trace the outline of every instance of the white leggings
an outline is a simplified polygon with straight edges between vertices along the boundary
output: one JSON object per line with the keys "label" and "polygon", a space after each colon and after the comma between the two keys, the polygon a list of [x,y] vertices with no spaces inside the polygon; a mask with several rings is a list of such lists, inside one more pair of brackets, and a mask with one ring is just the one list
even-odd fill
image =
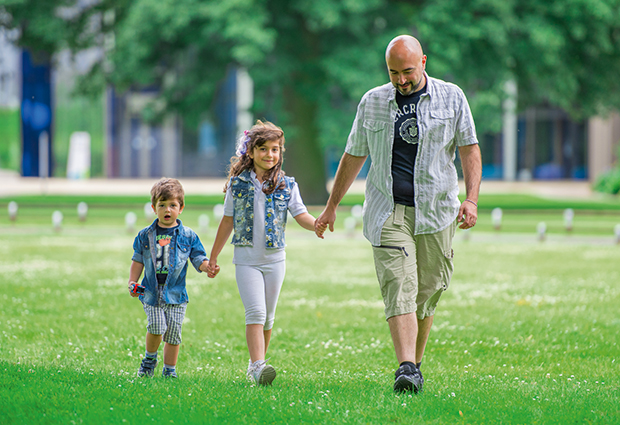
{"label": "white leggings", "polygon": [[255,324],[259,324],[264,326],[264,330],[268,330],[272,329],[275,317],[275,310],[285,274],[285,261],[281,261],[276,263],[258,266],[236,265],[236,277],[238,289],[245,308],[246,325]]}

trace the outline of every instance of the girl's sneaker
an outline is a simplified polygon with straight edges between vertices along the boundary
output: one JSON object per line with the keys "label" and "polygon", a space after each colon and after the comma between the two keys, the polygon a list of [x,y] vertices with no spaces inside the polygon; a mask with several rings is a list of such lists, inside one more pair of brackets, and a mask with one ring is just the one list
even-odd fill
{"label": "girl's sneaker", "polygon": [[271,385],[276,376],[276,371],[274,367],[270,365],[268,365],[266,360],[258,360],[252,364],[251,360],[250,360],[247,372],[247,376],[259,385]]}

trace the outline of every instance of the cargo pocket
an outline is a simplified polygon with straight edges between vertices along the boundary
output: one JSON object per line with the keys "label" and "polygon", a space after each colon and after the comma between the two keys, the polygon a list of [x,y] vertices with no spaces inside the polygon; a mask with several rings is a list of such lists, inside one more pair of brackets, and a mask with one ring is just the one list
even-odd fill
{"label": "cargo pocket", "polygon": [[382,295],[385,301],[390,300],[394,303],[399,293],[409,293],[415,290],[415,285],[407,283],[411,280],[407,278],[408,271],[406,263],[406,259],[409,255],[405,248],[400,246],[382,245],[373,247],[373,251],[376,271]]}
{"label": "cargo pocket", "polygon": [[444,256],[444,264],[442,270],[442,280],[443,284],[442,287],[443,291],[447,290],[453,273],[454,266],[453,265],[454,251],[455,250],[451,249],[443,252]]}

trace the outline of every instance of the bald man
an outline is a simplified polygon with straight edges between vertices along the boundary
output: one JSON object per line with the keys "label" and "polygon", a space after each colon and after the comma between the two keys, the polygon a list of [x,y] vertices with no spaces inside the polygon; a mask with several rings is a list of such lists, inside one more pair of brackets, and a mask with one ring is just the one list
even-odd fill
{"label": "bald man", "polygon": [[[481,156],[472,115],[463,91],[455,85],[428,76],[425,71],[427,59],[418,40],[408,35],[401,35],[391,41],[386,50],[386,63],[390,82],[370,90],[362,98],[338,169],[328,203],[316,222],[316,233],[321,237],[326,225],[333,231],[337,207],[369,156],[373,162],[367,177],[363,215],[363,233],[372,245],[376,272],[385,306],[385,313],[399,366],[395,373],[394,391],[420,393],[424,381],[420,368],[438,302],[443,292],[448,289],[453,270],[452,242],[457,224],[463,229],[473,228],[477,219],[477,206],[481,175]],[[458,198],[459,186],[454,161],[457,148],[460,154],[466,190],[466,199],[461,203]]]}

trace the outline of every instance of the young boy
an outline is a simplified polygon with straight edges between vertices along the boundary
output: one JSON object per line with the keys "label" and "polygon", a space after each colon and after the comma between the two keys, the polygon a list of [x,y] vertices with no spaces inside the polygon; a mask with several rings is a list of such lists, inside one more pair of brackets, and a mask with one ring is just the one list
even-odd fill
{"label": "young boy", "polygon": [[[137,373],[138,377],[145,376],[152,377],[157,363],[157,352],[162,340],[165,342],[163,376],[176,378],[176,366],[181,340],[181,331],[188,300],[186,288],[186,275],[189,259],[198,272],[207,272],[209,277],[215,277],[220,268],[210,268],[203,245],[195,232],[182,224],[178,217],[184,209],[184,190],[177,179],[163,178],[154,184],[151,190],[152,207],[157,216],[156,220],[149,226],[141,230],[135,238],[133,246],[134,252],[130,269],[128,288],[132,297],[139,297],[148,319],[146,339],[146,354]],[[138,281],[144,269],[145,275],[140,286]],[[134,290],[135,285],[144,290],[142,294]]]}

